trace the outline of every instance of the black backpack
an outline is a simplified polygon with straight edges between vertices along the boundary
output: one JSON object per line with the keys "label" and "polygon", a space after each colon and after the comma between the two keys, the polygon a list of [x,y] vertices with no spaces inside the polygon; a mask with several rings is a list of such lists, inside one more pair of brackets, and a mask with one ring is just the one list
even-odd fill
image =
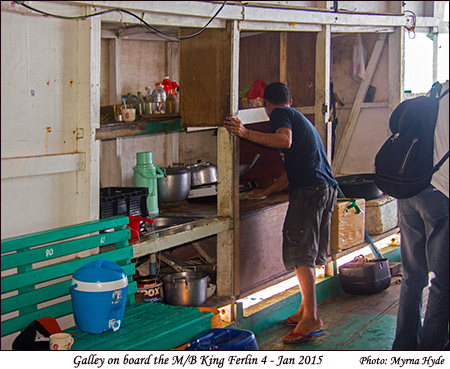
{"label": "black backpack", "polygon": [[434,141],[434,134],[438,113],[440,99],[450,91],[448,89],[438,97],[434,96],[422,96],[404,101],[398,105],[391,115],[389,125],[392,135],[383,145],[375,157],[375,175],[374,182],[378,188],[386,194],[398,199],[412,197],[427,188],[430,183],[432,175],[436,172],[449,156],[449,152],[433,167]]}

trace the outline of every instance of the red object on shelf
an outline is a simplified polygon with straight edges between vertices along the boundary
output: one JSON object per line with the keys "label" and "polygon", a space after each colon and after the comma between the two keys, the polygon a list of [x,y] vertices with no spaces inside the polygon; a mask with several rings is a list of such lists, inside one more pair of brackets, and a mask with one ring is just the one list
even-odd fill
{"label": "red object on shelf", "polygon": [[149,218],[145,218],[138,216],[128,216],[129,220],[129,227],[131,231],[131,238],[135,238],[139,237],[140,231],[140,225],[141,221],[144,221],[153,224],[154,222],[153,220]]}
{"label": "red object on shelf", "polygon": [[267,86],[267,84],[263,81],[261,79],[257,79],[252,85],[251,87],[244,96],[246,99],[250,100],[258,98],[263,98],[264,96],[264,91]]}
{"label": "red object on shelf", "polygon": [[170,77],[165,77],[162,82],[163,88],[165,89],[166,95],[168,94],[169,90],[173,89],[172,88],[172,84],[169,78]]}

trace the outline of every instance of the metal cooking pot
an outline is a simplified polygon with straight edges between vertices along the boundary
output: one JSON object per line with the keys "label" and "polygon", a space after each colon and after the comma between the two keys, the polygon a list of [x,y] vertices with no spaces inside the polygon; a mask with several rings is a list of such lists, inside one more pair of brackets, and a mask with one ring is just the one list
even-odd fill
{"label": "metal cooking pot", "polygon": [[210,163],[199,160],[197,163],[193,164],[187,166],[191,173],[191,187],[195,187],[209,184],[213,184],[217,182],[217,167]]}
{"label": "metal cooking pot", "polygon": [[178,202],[186,200],[188,196],[190,190],[191,184],[191,174],[189,170],[183,167],[176,167],[160,168],[165,175],[157,180],[158,196],[158,200],[163,203],[166,202]]}
{"label": "metal cooking pot", "polygon": [[164,276],[162,279],[165,303],[170,305],[193,306],[201,306],[205,303],[207,296],[207,276],[205,273],[192,271],[182,271],[184,272],[175,273]]}

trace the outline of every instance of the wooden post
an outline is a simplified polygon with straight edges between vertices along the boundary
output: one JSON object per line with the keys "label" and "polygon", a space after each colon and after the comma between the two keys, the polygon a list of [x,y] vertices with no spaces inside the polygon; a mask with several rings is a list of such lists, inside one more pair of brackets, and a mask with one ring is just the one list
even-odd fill
{"label": "wooden post", "polygon": [[287,68],[287,32],[280,32],[280,74],[279,81],[286,84],[288,83],[287,76],[288,73]]}
{"label": "wooden post", "polygon": [[121,43],[120,38],[116,37],[108,41],[109,49],[109,73],[110,83],[109,104],[113,105],[121,102],[121,86],[120,69],[118,66],[120,54],[120,49]]}
{"label": "wooden post", "polygon": [[332,141],[332,126],[329,121],[329,102],[330,80],[330,54],[331,36],[330,25],[323,25],[322,31],[317,33],[316,52],[315,90],[315,126],[319,133],[326,151],[329,162],[331,163]]}
{"label": "wooden post", "polygon": [[[219,217],[230,217],[233,221],[233,229],[217,234],[217,296],[233,297],[234,302],[239,291],[239,176],[239,139],[234,134],[232,135],[223,127],[219,127],[217,139],[218,173],[218,201],[217,205]],[[239,35],[238,22],[234,21],[229,24],[231,29],[230,76],[230,115],[237,115],[239,101],[238,96],[239,80],[238,76],[239,66]]]}
{"label": "wooden post", "polygon": [[100,64],[101,42],[101,20],[97,17],[78,21],[78,46],[77,50],[78,66],[78,75],[77,79],[78,93],[77,109],[79,113],[77,117],[77,127],[82,130],[83,134],[77,137],[77,152],[86,154],[85,170],[77,171],[77,198],[76,219],[80,221],[99,219],[100,155],[100,142],[95,140],[95,130],[99,127],[100,105]]}
{"label": "wooden post", "polygon": [[389,67],[388,77],[389,110],[389,116],[403,99],[404,83],[404,73],[405,69],[404,62],[404,27],[397,27],[393,33],[388,36],[388,69]]}

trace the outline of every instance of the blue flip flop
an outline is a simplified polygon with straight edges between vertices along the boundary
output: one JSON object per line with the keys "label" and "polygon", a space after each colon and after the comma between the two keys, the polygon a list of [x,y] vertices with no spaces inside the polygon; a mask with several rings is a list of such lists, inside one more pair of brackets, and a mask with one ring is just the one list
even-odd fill
{"label": "blue flip flop", "polygon": [[291,340],[287,340],[283,339],[284,342],[290,344],[298,343],[302,343],[308,341],[312,339],[326,334],[326,331],[322,329],[319,329],[309,334],[305,335],[301,333],[297,333],[292,330],[289,334],[290,335],[294,335],[299,336],[299,338],[293,341]]}
{"label": "blue flip flop", "polygon": [[281,323],[289,326],[296,326],[298,323],[294,321],[291,317],[292,316],[288,316],[288,317],[282,320]]}

